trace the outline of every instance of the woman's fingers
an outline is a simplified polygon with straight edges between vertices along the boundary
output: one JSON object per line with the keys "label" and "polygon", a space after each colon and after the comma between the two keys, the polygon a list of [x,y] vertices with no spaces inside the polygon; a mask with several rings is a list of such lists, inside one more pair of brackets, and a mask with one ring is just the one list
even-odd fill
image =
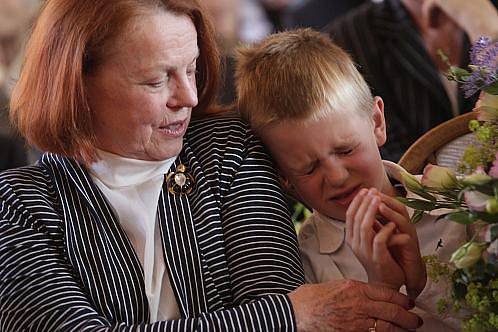
{"label": "woman's fingers", "polygon": [[[377,321],[376,330],[376,331],[389,332],[409,332],[414,330],[412,330],[404,329],[389,322],[378,319]],[[368,327],[367,330],[368,332]]]}
{"label": "woman's fingers", "polygon": [[[405,295],[387,287],[373,284],[365,284],[363,291],[368,298],[374,302],[368,302],[368,316],[385,321],[406,329],[415,329],[421,326],[422,320],[416,315],[408,311],[414,306],[413,301],[411,300]],[[384,331],[379,328],[378,331]]]}
{"label": "woman's fingers", "polygon": [[412,306],[408,297],[387,287],[369,284],[351,280],[337,280],[321,284],[302,285],[288,295],[294,310],[296,323],[299,330],[316,331],[364,331],[373,326],[377,318],[377,331],[396,331],[395,326],[407,329],[415,329],[420,325],[418,316],[408,312]]}
{"label": "woman's fingers", "polygon": [[[389,326],[389,324],[400,327],[405,329],[412,330],[419,328],[423,323],[422,319],[413,313],[410,312],[397,305],[388,302],[380,301],[375,301],[370,303],[369,304],[369,313],[370,317],[378,319],[378,323],[384,321],[383,327]],[[377,326],[377,331],[390,331],[389,329],[383,329],[379,326]],[[397,330],[390,330],[395,331]]]}

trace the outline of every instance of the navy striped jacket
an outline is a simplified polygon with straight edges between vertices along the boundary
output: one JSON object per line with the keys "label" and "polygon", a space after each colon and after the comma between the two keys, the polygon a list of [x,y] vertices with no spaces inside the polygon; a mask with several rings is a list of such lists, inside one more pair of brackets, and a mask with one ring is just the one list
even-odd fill
{"label": "navy striped jacket", "polygon": [[165,261],[182,318],[178,320],[150,323],[142,268],[129,240],[107,202],[83,166],[71,159],[46,153],[36,165],[7,171],[0,174],[0,331],[292,331],[296,329],[291,304],[286,294],[302,284],[304,279],[294,232],[273,166],[260,143],[246,126],[236,118],[220,117],[192,122],[184,140],[184,148],[171,169],[183,162],[196,180],[194,190],[187,196],[172,195],[164,186],[159,199],[158,213]]}

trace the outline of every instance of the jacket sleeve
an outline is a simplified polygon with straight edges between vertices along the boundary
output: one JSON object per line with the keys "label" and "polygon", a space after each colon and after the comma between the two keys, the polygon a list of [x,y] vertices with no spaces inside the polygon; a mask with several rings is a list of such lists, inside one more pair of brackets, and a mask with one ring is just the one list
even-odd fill
{"label": "jacket sleeve", "polygon": [[[223,158],[225,170],[230,169],[226,173],[231,175],[226,182],[226,186],[222,185],[221,198],[222,221],[225,240],[226,254],[232,286],[233,301],[238,304],[257,303],[266,296],[278,296],[274,294],[285,294],[295,289],[304,283],[304,274],[298,251],[296,233],[290,217],[287,202],[282,192],[274,166],[259,140],[248,129],[241,145],[242,153],[227,149]],[[277,309],[284,320],[294,322],[293,313],[282,307]],[[256,326],[255,330],[265,330]]]}
{"label": "jacket sleeve", "polygon": [[[64,259],[58,249],[51,245],[47,236],[32,229],[20,226],[16,221],[7,217],[6,212],[15,218],[9,208],[3,204],[0,210],[1,215],[0,222],[0,271],[0,330],[5,332],[30,331],[236,331],[264,330],[269,331],[294,331],[291,305],[286,295],[275,295],[263,297],[256,301],[225,310],[201,315],[200,317],[160,322],[150,324],[130,325],[108,321],[93,308],[73,271]],[[274,326],[266,324],[272,322]]]}

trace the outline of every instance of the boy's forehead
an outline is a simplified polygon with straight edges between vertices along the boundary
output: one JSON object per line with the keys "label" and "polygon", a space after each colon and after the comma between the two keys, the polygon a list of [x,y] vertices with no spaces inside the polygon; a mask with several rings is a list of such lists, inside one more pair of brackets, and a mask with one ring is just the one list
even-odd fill
{"label": "boy's forehead", "polygon": [[335,112],[321,118],[316,119],[298,120],[281,120],[263,128],[260,133],[265,143],[273,150],[284,151],[292,157],[295,154],[299,154],[304,149],[311,152],[316,150],[320,150],[325,147],[328,149],[340,149],[354,142],[358,138],[369,134],[363,122],[367,122],[367,117],[359,116],[352,116],[344,112]]}

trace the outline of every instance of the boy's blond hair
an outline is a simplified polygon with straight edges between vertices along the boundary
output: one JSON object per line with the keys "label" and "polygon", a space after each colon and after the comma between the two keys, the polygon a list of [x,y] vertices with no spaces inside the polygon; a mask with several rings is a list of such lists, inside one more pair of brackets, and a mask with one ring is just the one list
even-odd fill
{"label": "boy's blond hair", "polygon": [[310,29],[300,29],[273,34],[255,45],[237,49],[237,60],[236,77],[239,108],[243,117],[257,130],[280,120],[298,120],[303,122],[320,119],[331,112],[352,110],[370,114],[373,106],[373,98],[368,86],[346,52],[332,42],[328,36]]}

